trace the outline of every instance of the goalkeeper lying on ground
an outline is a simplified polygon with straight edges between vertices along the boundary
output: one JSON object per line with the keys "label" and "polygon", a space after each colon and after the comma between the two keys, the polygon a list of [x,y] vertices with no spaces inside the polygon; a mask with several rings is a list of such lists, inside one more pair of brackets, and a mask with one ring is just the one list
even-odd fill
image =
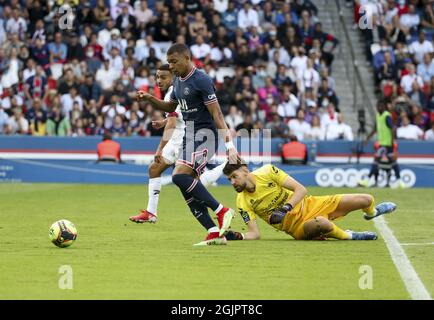
{"label": "goalkeeper lying on ground", "polygon": [[345,231],[336,226],[332,221],[342,217],[355,210],[361,209],[364,213],[364,217],[368,220],[396,210],[396,204],[389,202],[380,203],[376,207],[373,196],[366,194],[341,194],[326,196],[309,196],[305,187],[281,170],[272,165],[266,165],[251,173],[245,163],[233,164],[228,163],[223,170],[237,192],[237,208],[248,228],[247,233],[228,231],[225,235],[228,240],[256,240],[260,238],[260,234],[256,220],[257,215],[276,229],[286,232],[297,240],[313,240],[331,238],[342,240],[375,240],[378,236],[373,232],[367,231],[363,232]]}

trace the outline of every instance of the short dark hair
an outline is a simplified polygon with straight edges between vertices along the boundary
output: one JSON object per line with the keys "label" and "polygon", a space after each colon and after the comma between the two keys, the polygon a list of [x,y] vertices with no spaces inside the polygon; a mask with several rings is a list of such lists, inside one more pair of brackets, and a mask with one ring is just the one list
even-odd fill
{"label": "short dark hair", "polygon": [[175,43],[168,49],[167,54],[168,55],[174,54],[175,53],[186,54],[190,57],[191,55],[188,46],[182,43]]}
{"label": "short dark hair", "polygon": [[168,71],[170,72],[169,64],[164,64],[160,65],[157,69],[157,70],[164,71]]}
{"label": "short dark hair", "polygon": [[235,164],[231,164],[233,163],[227,162],[227,163],[223,169],[223,173],[227,176],[228,176],[234,172],[235,171],[243,167],[244,167],[248,168],[247,164],[242,160],[240,160]]}

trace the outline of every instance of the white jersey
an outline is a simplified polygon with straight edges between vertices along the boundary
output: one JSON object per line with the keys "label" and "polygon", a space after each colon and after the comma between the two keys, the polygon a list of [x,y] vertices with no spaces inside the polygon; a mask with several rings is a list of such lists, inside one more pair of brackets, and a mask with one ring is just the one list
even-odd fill
{"label": "white jersey", "polygon": [[[171,117],[173,116],[177,118],[176,123],[175,131],[173,133],[171,140],[174,140],[182,142],[184,136],[185,128],[185,122],[184,122],[181,110],[179,103],[174,112],[168,113],[166,113],[166,117]],[[171,101],[170,97],[174,86],[170,86],[166,94],[165,93],[164,101]]]}

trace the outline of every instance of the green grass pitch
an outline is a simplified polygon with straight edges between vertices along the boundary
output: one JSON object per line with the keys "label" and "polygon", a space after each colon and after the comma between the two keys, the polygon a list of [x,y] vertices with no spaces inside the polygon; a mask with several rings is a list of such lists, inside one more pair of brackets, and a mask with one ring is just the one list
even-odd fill
{"label": "green grass pitch", "polygon": [[[188,210],[175,186],[163,187],[160,198],[159,221],[156,225],[130,223],[127,218],[145,206],[148,191],[146,186],[118,185],[10,184],[0,184],[0,299],[401,299],[410,298],[382,238],[376,241],[295,241],[287,235],[277,231],[260,221],[261,241],[243,241],[229,242],[227,246],[192,247],[205,237],[205,232]],[[372,192],[378,202],[388,200],[398,203],[398,210],[385,218],[400,243],[430,243],[434,241],[434,189],[413,189],[409,190],[308,188],[310,194],[318,195],[340,193]],[[403,246],[410,261],[430,294],[434,296],[434,245]],[[68,219],[76,224],[79,237],[71,247],[63,249],[55,247],[48,239],[48,227],[57,219]],[[374,223],[363,220],[361,212],[353,212],[337,223],[343,228],[357,230],[375,230]],[[215,197],[234,208],[235,192],[229,185],[210,188]],[[59,289],[59,269],[63,264],[72,267],[73,290]],[[358,268],[365,265],[372,267],[372,289],[359,289],[361,275]],[[231,225],[235,231],[243,228],[242,219],[238,215]]]}

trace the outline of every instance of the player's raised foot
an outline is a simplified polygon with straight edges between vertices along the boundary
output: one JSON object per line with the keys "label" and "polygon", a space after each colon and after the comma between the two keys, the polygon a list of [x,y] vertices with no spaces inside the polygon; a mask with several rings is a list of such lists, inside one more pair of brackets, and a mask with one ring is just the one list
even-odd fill
{"label": "player's raised foot", "polygon": [[372,215],[364,214],[364,218],[367,220],[370,220],[377,217],[381,215],[390,213],[396,210],[397,206],[395,203],[391,202],[385,202],[378,204],[375,208],[376,212]]}
{"label": "player's raised foot", "polygon": [[351,234],[351,240],[375,240],[378,238],[376,233],[374,232],[369,231],[357,232],[350,230],[346,230],[346,232]]}
{"label": "player's raised foot", "polygon": [[234,216],[234,210],[229,208],[223,208],[217,215],[216,213],[217,217],[220,231],[219,234],[219,236],[221,236],[227,231],[230,226],[232,220]]}
{"label": "player's raised foot", "polygon": [[208,234],[204,241],[194,244],[194,246],[198,246],[217,245],[226,245],[227,243],[225,236],[219,236],[219,232],[212,232]]}
{"label": "player's raised foot", "polygon": [[151,213],[146,210],[141,210],[139,214],[134,216],[129,217],[129,220],[136,223],[147,223],[145,222],[152,223],[156,223],[157,221],[157,216]]}

